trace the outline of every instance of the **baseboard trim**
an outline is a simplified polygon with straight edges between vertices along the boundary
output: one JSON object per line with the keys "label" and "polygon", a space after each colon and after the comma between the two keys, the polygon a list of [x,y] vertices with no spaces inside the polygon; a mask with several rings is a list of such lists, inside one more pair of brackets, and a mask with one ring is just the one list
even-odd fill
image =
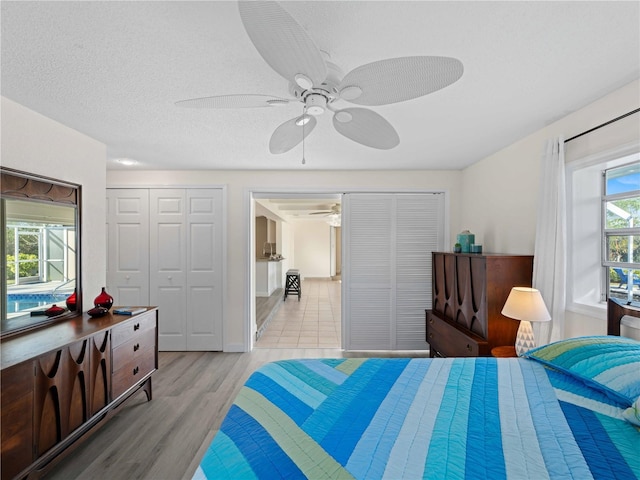
{"label": "baseboard trim", "polygon": [[226,353],[244,353],[248,351],[245,349],[245,345],[240,343],[234,343],[232,344],[226,344],[223,348],[223,352]]}

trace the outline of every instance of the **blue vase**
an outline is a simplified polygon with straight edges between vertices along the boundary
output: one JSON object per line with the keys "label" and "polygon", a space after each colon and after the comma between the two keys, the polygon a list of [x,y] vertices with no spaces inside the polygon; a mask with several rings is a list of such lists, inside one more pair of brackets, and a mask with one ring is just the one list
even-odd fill
{"label": "blue vase", "polygon": [[470,253],[471,251],[470,245],[475,243],[475,235],[470,233],[461,233],[457,235],[457,241],[461,246],[461,253]]}

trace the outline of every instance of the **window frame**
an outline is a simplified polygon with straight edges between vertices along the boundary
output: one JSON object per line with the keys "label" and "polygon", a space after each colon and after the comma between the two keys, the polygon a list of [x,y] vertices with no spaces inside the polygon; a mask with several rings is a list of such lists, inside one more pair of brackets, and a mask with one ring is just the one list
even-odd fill
{"label": "window frame", "polygon": [[[566,198],[567,206],[567,261],[566,310],[596,318],[606,318],[606,303],[609,291],[608,274],[608,267],[602,266],[602,259],[604,232],[602,198],[604,194],[603,171],[609,169],[640,161],[640,144],[635,142],[616,148],[568,161],[565,165]],[[589,251],[596,255],[595,260],[591,253],[587,253],[593,264],[588,267],[591,272],[589,283],[591,291],[587,292],[585,287],[580,290],[577,286],[584,274],[580,254],[581,248],[586,241],[583,237],[577,237],[575,226],[576,222],[580,225],[583,206],[574,197],[576,196],[574,182],[576,175],[592,174],[598,176],[597,184],[593,183],[594,193],[588,197],[598,206],[591,211],[596,215],[599,233],[597,237],[589,240],[591,246]]]}
{"label": "window frame", "polygon": [[609,245],[608,238],[614,236],[623,236],[640,237],[640,221],[634,227],[618,228],[607,228],[607,203],[619,200],[634,199],[640,197],[640,189],[630,190],[626,192],[611,194],[607,194],[607,172],[618,169],[622,169],[631,166],[636,165],[640,166],[640,159],[636,159],[630,162],[605,169],[602,172],[602,184],[601,191],[602,205],[601,212],[602,216],[601,220],[602,242],[602,258],[603,274],[606,286],[605,294],[607,299],[611,296],[611,268],[617,268],[627,270],[627,274],[631,279],[627,285],[627,301],[633,301],[633,270],[640,270],[640,262],[635,262],[631,261],[621,262],[609,260]]}

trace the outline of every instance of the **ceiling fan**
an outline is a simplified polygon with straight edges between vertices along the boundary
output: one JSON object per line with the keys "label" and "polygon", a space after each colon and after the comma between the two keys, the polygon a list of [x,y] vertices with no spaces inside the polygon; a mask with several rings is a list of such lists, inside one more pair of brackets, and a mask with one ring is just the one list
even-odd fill
{"label": "ceiling fan", "polygon": [[341,213],[341,205],[336,203],[330,207],[330,210],[322,210],[308,213],[310,214],[308,215],[320,215],[325,216],[336,215],[340,215]]}
{"label": "ceiling fan", "polygon": [[244,27],[252,42],[267,64],[288,81],[290,98],[257,94],[234,94],[191,99],[176,102],[177,106],[195,108],[235,108],[274,107],[300,101],[304,105],[302,114],[285,122],[275,129],[268,146],[272,155],[288,152],[312,132],[317,123],[316,117],[328,110],[333,113],[333,124],[338,133],[358,143],[377,149],[391,149],[399,144],[399,136],[391,124],[379,114],[370,109],[357,107],[340,108],[335,105],[340,99],[358,105],[373,106],[397,103],[432,93],[457,81],[463,75],[463,64],[455,58],[434,56],[416,56],[385,59],[357,67],[344,75],[338,66],[328,60],[327,55],[318,48],[301,25],[275,1],[238,1],[239,11]]}

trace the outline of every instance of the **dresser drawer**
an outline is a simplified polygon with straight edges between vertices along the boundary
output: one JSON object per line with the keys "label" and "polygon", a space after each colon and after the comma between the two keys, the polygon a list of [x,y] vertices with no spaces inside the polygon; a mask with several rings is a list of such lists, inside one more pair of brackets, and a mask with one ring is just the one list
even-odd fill
{"label": "dresser drawer", "polygon": [[112,398],[115,399],[138,382],[148,374],[156,369],[156,363],[155,348],[150,348],[142,351],[140,355],[135,358],[131,358],[120,368],[113,373],[112,380]]}
{"label": "dresser drawer", "polygon": [[143,330],[131,336],[129,340],[121,344],[113,349],[112,358],[112,370],[115,372],[120,369],[126,364],[146,354],[147,349],[155,349],[156,339],[156,328]]}
{"label": "dresser drawer", "polygon": [[112,349],[130,340],[136,335],[141,333],[146,330],[155,328],[156,324],[156,316],[155,311],[139,314],[134,316],[129,320],[123,322],[112,329]]}
{"label": "dresser drawer", "polygon": [[486,356],[490,354],[489,343],[471,332],[468,332],[439,317],[432,312],[427,312],[427,342],[429,343],[433,353],[448,357],[463,357]]}

